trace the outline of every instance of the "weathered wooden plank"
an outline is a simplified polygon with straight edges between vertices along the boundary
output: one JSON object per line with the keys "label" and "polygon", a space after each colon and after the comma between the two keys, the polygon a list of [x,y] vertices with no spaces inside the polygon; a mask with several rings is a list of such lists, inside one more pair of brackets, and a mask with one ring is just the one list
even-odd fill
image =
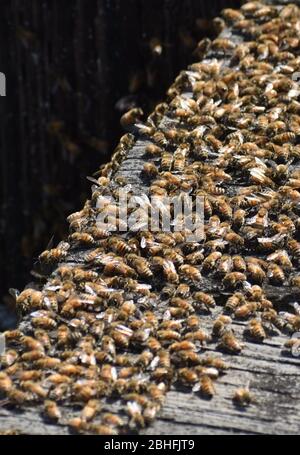
{"label": "weathered wooden plank", "polygon": [[[243,339],[244,347],[240,355],[234,356],[222,353],[222,357],[230,366],[225,375],[221,375],[216,383],[216,393],[212,400],[205,400],[187,388],[179,387],[174,383],[156,420],[150,427],[140,432],[146,434],[181,434],[185,435],[204,434],[298,434],[300,425],[300,407],[299,398],[300,386],[299,375],[300,357],[287,355],[281,349],[288,336],[276,330],[272,337],[267,337],[263,343],[254,343],[242,338],[248,321],[233,320],[232,330],[239,339]],[[62,407],[64,411],[64,416],[59,425],[52,425],[44,421],[41,415],[41,407],[38,405],[25,411],[18,411],[4,407],[0,408],[0,424],[2,429],[17,428],[20,432],[38,434],[65,434],[70,431],[65,424],[69,416],[73,416],[73,403],[64,403]],[[131,188],[135,194],[149,194],[148,183],[142,172],[144,164],[149,161],[144,152],[147,141],[136,133],[137,139],[118,169],[112,176],[112,188],[119,188],[117,181],[121,177],[127,179],[127,188]],[[217,316],[222,314],[224,300],[233,293],[225,289],[219,277],[205,278],[199,285],[194,285],[194,289],[200,289],[213,295],[217,302],[217,306],[205,314],[201,315],[201,326],[210,332]],[[299,292],[285,282],[282,288],[268,284],[264,285],[265,294],[272,302],[277,311],[286,311],[289,304],[298,298]],[[237,407],[232,401],[233,394],[238,387],[245,386],[249,383],[255,402],[248,408]],[[92,250],[72,247],[64,263],[74,267],[79,264],[85,264],[85,257]],[[198,347],[200,354],[219,353],[219,340],[213,339],[209,344]],[[123,413],[120,400],[104,400],[103,410]],[[165,312],[168,302],[162,298],[155,308],[155,313],[161,317]],[[30,331],[30,317],[26,316],[19,327],[26,333]],[[159,127],[176,124],[172,118],[164,117]],[[230,196],[239,193],[242,187],[231,185]],[[222,67],[226,68],[229,60],[222,55],[217,55],[218,59],[222,61]],[[217,56],[209,53],[206,62],[211,61]],[[235,35],[231,38],[241,43],[242,38]],[[227,29],[222,36],[230,36],[231,31]],[[159,280],[152,280],[155,287]],[[185,95],[191,94],[186,90]],[[157,163],[153,157],[152,162]]]}

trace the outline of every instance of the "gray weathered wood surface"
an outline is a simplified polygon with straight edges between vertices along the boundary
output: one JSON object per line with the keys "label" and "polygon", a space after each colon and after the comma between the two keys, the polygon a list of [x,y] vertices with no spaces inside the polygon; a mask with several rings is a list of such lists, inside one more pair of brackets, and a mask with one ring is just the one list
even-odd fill
{"label": "gray weathered wood surface", "polygon": [[[213,399],[205,400],[187,390],[178,390],[174,388],[168,393],[166,401],[158,418],[151,426],[140,432],[147,435],[166,435],[227,434],[298,434],[300,429],[300,358],[286,355],[282,352],[282,345],[287,338],[279,335],[268,339],[259,345],[245,341],[245,347],[239,356],[222,355],[231,367],[225,375],[219,378],[216,384],[217,393]],[[0,432],[11,429],[27,434],[69,434],[69,427],[51,424],[44,420],[38,407],[19,412],[0,405]],[[145,162],[143,141],[137,141],[116,174],[127,178],[129,184],[138,192],[147,194],[147,187],[141,179],[141,171]],[[256,401],[248,408],[237,408],[232,401],[232,396],[237,387],[249,384]],[[286,288],[282,290],[270,286],[267,293],[275,305],[284,307],[286,300],[293,299],[294,289]],[[207,328],[211,328],[212,323],[219,311],[218,306],[206,320]],[[247,322],[236,321],[233,326],[237,334],[242,332]],[[218,286],[207,282],[206,287],[216,296],[219,292]],[[216,344],[210,344],[202,351],[213,351],[217,349]],[[70,257],[69,262],[80,261],[80,251],[76,256]],[[112,404],[112,409],[116,409],[117,404]]]}

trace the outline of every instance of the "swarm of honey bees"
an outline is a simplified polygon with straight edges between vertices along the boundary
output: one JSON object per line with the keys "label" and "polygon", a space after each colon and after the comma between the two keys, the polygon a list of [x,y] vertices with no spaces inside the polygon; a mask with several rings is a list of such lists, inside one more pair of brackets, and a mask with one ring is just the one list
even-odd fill
{"label": "swarm of honey bees", "polygon": [[[300,307],[297,301],[300,285],[299,263],[300,257],[300,87],[293,77],[300,64],[299,49],[300,8],[292,4],[282,7],[268,6],[258,1],[244,4],[240,10],[225,9],[215,23],[222,32],[215,41],[203,40],[196,49],[203,59],[181,72],[168,92],[168,102],[160,104],[144,123],[141,110],[135,109],[122,116],[122,125],[129,132],[122,137],[111,162],[101,167],[99,178],[94,181],[91,198],[80,211],[69,216],[70,236],[66,241],[40,255],[41,266],[52,269],[48,280],[42,289],[26,289],[16,298],[22,321],[18,329],[5,332],[7,350],[1,358],[0,391],[12,406],[23,407],[41,404],[41,411],[45,418],[78,432],[115,435],[138,430],[151,423],[159,413],[171,387],[181,387],[210,400],[217,391],[217,379],[231,367],[222,354],[240,355],[248,342],[263,343],[275,334],[287,336],[283,351],[299,352],[299,339],[292,336],[300,329]],[[96,221],[103,201],[120,187],[134,190],[122,169],[128,152],[142,149],[145,164],[139,172],[141,186],[152,196],[202,196],[204,201],[204,239],[187,242],[188,230],[165,232],[144,229],[122,232],[121,218],[117,231],[111,232],[108,226],[99,226]],[[236,405],[247,406],[255,401],[252,391],[241,384],[231,398]],[[112,214],[121,214],[122,206],[107,200],[106,208]],[[281,306],[271,297],[286,288],[285,304]],[[241,320],[244,333],[237,333],[234,323]],[[118,411],[113,412],[112,402],[119,405]]]}

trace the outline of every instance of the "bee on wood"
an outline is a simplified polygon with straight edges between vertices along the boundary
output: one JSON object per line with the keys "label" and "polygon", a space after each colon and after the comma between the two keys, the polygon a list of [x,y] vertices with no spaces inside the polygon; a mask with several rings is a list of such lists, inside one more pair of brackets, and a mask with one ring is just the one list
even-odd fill
{"label": "bee on wood", "polygon": [[217,337],[221,337],[223,334],[226,328],[226,326],[232,322],[232,319],[228,316],[224,315],[220,315],[216,320],[213,325],[213,329],[212,331],[213,335]]}
{"label": "bee on wood", "polygon": [[189,283],[191,283],[198,282],[202,280],[202,277],[200,272],[198,269],[198,268],[185,264],[183,265],[181,265],[178,270],[179,270],[180,275]]}
{"label": "bee on wood", "polygon": [[66,242],[60,242],[57,247],[49,250],[45,250],[44,252],[39,255],[39,261],[43,263],[49,264],[53,264],[65,259],[68,253],[69,247],[70,249],[70,244]]}
{"label": "bee on wood", "polygon": [[77,247],[78,246],[92,246],[95,242],[93,237],[91,234],[84,232],[75,232],[71,234],[68,239],[70,243],[75,243]]}
{"label": "bee on wood", "polygon": [[84,422],[88,422],[92,420],[100,410],[101,409],[101,405],[99,400],[95,399],[90,399],[86,404],[82,410],[81,413],[81,417]]}
{"label": "bee on wood", "polygon": [[45,400],[44,405],[44,410],[46,417],[47,417],[52,420],[57,421],[61,419],[61,413],[55,401],[49,400]]}
{"label": "bee on wood", "polygon": [[42,308],[43,304],[43,296],[42,292],[32,289],[28,288],[21,292],[17,298],[16,302],[17,308],[21,313],[25,313],[34,310],[32,309],[37,309]]}
{"label": "bee on wood", "polygon": [[234,313],[235,317],[240,319],[244,319],[248,317],[254,313],[259,307],[258,303],[254,302],[248,302],[240,306],[236,309]]}
{"label": "bee on wood", "polygon": [[120,122],[121,126],[126,130],[130,130],[135,123],[139,120],[141,119],[141,118],[144,114],[141,108],[133,108],[121,116]]}
{"label": "bee on wood", "polygon": [[248,387],[244,387],[246,388],[238,388],[234,393],[233,398],[232,398],[234,403],[238,406],[245,407],[250,405],[254,400],[254,398],[250,391]]}
{"label": "bee on wood", "polygon": [[264,328],[260,321],[257,319],[251,319],[246,330],[246,334],[256,341],[261,342],[266,338],[266,333]]}
{"label": "bee on wood", "polygon": [[219,261],[222,256],[222,253],[218,251],[215,251],[208,255],[204,260],[202,266],[202,271],[204,272],[208,272],[212,270],[216,267],[217,262]]}
{"label": "bee on wood", "polygon": [[162,149],[158,146],[154,144],[148,144],[145,148],[145,150],[146,154],[151,156],[152,157],[160,157],[162,154]]}
{"label": "bee on wood", "polygon": [[143,167],[143,171],[142,171],[145,176],[151,179],[155,178],[158,174],[159,172],[155,164],[151,163],[145,163],[145,164]]}
{"label": "bee on wood", "polygon": [[194,386],[192,390],[195,392],[200,391],[200,394],[205,398],[211,399],[215,394],[215,387],[211,378],[207,375],[204,375],[200,377],[200,379],[199,383]]}
{"label": "bee on wood", "polygon": [[235,336],[232,331],[226,331],[223,335],[221,339],[221,341],[219,345],[220,349],[232,354],[238,354],[242,351],[243,347],[243,345],[239,342]]}
{"label": "bee on wood", "polygon": [[193,297],[197,303],[198,302],[203,305],[209,310],[217,305],[216,304],[215,300],[212,295],[200,291],[193,293]]}
{"label": "bee on wood", "polygon": [[223,283],[224,283],[226,287],[234,288],[241,284],[245,281],[247,280],[247,278],[245,274],[240,272],[230,272],[232,273],[227,273],[223,279]]}
{"label": "bee on wood", "polygon": [[268,270],[267,275],[271,283],[275,285],[281,285],[283,284],[285,280],[285,276],[284,272],[280,266],[276,264],[271,263],[268,268]]}

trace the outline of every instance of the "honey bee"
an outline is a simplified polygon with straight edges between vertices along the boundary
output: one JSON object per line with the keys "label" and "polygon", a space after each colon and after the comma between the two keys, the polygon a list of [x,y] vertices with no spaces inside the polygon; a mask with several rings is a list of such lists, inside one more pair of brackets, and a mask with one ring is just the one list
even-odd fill
{"label": "honey bee", "polygon": [[285,276],[284,272],[280,266],[276,264],[271,263],[269,266],[267,275],[271,283],[277,285],[282,285],[285,280]]}
{"label": "honey bee", "polygon": [[222,335],[221,342],[219,345],[220,348],[225,351],[232,354],[238,354],[242,351],[243,347],[243,346],[237,339],[234,335],[232,331],[227,331]]}
{"label": "honey bee", "polygon": [[258,319],[251,319],[249,322],[248,328],[246,333],[248,333],[254,340],[262,342],[266,337],[266,334],[264,329],[261,323]]}
{"label": "honey bee", "polygon": [[45,400],[44,405],[44,410],[45,414],[49,419],[57,421],[61,419],[61,413],[55,401],[49,400]]}
{"label": "honey bee", "polygon": [[288,241],[288,247],[291,252],[292,255],[297,259],[299,259],[300,257],[300,243],[295,240],[292,240]]}
{"label": "honey bee", "polygon": [[21,405],[31,400],[32,399],[32,395],[27,392],[14,388],[16,387],[11,387],[9,391],[8,392],[8,397],[10,401],[11,402],[16,405]]}
{"label": "honey bee", "polygon": [[36,309],[42,308],[43,304],[43,296],[42,292],[32,289],[28,288],[21,292],[17,298],[16,302],[17,308],[21,313],[23,313]]}
{"label": "honey bee", "polygon": [[229,272],[231,273],[227,273],[223,279],[223,283],[227,286],[225,287],[229,287],[233,288],[236,287],[242,283],[247,280],[247,278],[245,274],[240,272]]}
{"label": "honey bee", "polygon": [[57,325],[56,321],[53,319],[49,317],[33,317],[31,321],[32,325],[36,328],[47,329],[54,329]]}
{"label": "honey bee", "polygon": [[170,170],[172,166],[173,160],[173,156],[171,153],[165,152],[162,154],[161,163],[161,167],[162,171],[170,171]]}
{"label": "honey bee", "polygon": [[163,155],[162,154],[162,149],[158,146],[154,144],[151,143],[146,146],[145,149],[146,154],[152,156],[150,157],[155,157]]}
{"label": "honey bee", "polygon": [[30,362],[35,361],[45,356],[44,352],[40,350],[35,350],[31,351],[25,352],[21,355],[21,359],[25,362]]}
{"label": "honey bee", "polygon": [[162,348],[161,344],[157,339],[153,337],[149,337],[146,343],[146,345],[151,352],[156,353]]}
{"label": "honey bee", "polygon": [[175,296],[182,297],[180,298],[185,298],[189,297],[190,293],[190,288],[187,284],[181,283],[177,288],[175,292]]}
{"label": "honey bee", "polygon": [[132,127],[143,115],[144,114],[141,108],[133,108],[121,116],[120,122],[121,126],[126,130],[130,130]]}
{"label": "honey bee", "polygon": [[92,246],[95,242],[93,237],[91,234],[84,232],[74,232],[69,236],[69,240],[71,243],[75,243],[78,246]]}
{"label": "honey bee", "polygon": [[179,279],[178,276],[176,269],[172,261],[165,259],[162,258],[158,256],[154,256],[156,257],[153,257],[152,263],[155,268],[161,268],[167,281],[173,283],[177,283]]}
{"label": "honey bee", "polygon": [[153,275],[150,266],[148,262],[145,258],[138,256],[134,254],[127,254],[126,258],[128,262],[132,267],[136,269],[137,273],[142,277],[147,278],[151,278]]}
{"label": "honey bee", "polygon": [[235,292],[232,296],[229,297],[225,305],[225,309],[231,312],[235,311],[237,307],[238,307],[244,304],[245,302],[245,296],[239,292]]}
{"label": "honey bee", "polygon": [[192,385],[196,382],[198,381],[198,374],[193,370],[189,368],[182,368],[178,370],[178,377],[179,381],[186,385]]}
{"label": "honey bee", "polygon": [[44,369],[54,369],[58,367],[61,363],[61,360],[57,358],[51,357],[44,357],[35,361],[35,365],[39,368]]}
{"label": "honey bee", "polygon": [[232,322],[232,320],[230,317],[225,315],[222,315],[218,317],[214,323],[212,333],[213,331],[213,335],[217,337],[221,337],[223,334],[226,328],[226,326]]}
{"label": "honey bee", "polygon": [[70,244],[66,242],[60,242],[58,246],[55,248],[49,250],[45,250],[44,252],[39,255],[39,261],[43,263],[43,262],[47,264],[52,264],[60,261],[66,258],[68,251],[70,247]]}
{"label": "honey bee", "polygon": [[254,282],[255,283],[262,283],[266,277],[266,275],[262,268],[261,268],[259,264],[251,263],[247,263],[247,275],[249,280]]}
{"label": "honey bee", "polygon": [[232,399],[235,404],[242,407],[249,406],[254,399],[248,387],[244,388],[238,388],[235,392]]}
{"label": "honey bee", "polygon": [[196,348],[194,343],[190,341],[186,340],[179,342],[175,342],[171,344],[169,348],[170,352],[175,351],[196,351]]}
{"label": "honey bee", "polygon": [[17,352],[15,350],[9,349],[8,351],[8,349],[3,353],[5,354],[0,355],[0,364],[4,367],[8,367],[14,364],[17,360],[19,356]]}
{"label": "honey bee", "polygon": [[13,385],[12,381],[8,375],[4,372],[0,372],[0,389],[1,393],[7,393],[12,389]]}
{"label": "honey bee", "polygon": [[215,299],[214,299],[212,295],[200,291],[193,293],[193,298],[198,302],[204,305],[208,310],[215,307],[216,305]]}
{"label": "honey bee", "polygon": [[45,399],[48,393],[47,390],[46,390],[38,383],[29,380],[27,381],[22,381],[20,384],[21,388],[25,391],[32,393],[32,394],[37,396],[37,397]]}
{"label": "honey bee", "polygon": [[97,413],[101,409],[101,405],[99,400],[95,399],[90,399],[86,404],[82,410],[81,415],[81,417],[84,422],[88,422],[94,418]]}
{"label": "honey bee", "polygon": [[144,167],[143,168],[143,174],[147,177],[152,179],[157,176],[159,172],[155,164],[151,163],[145,163]]}
{"label": "honey bee", "polygon": [[198,268],[192,266],[187,264],[184,264],[179,267],[179,272],[182,277],[190,283],[192,283],[203,280],[200,272]]}
{"label": "honey bee", "polygon": [[239,272],[243,273],[245,272],[247,268],[246,263],[242,256],[236,255],[232,257],[233,267],[234,270]]}
{"label": "honey bee", "polygon": [[202,270],[205,271],[210,271],[215,268],[216,265],[219,260],[222,256],[222,253],[218,251],[215,251],[208,255],[204,260],[202,266]]}
{"label": "honey bee", "polygon": [[200,391],[201,395],[205,398],[211,399],[215,394],[215,388],[212,379],[207,375],[202,375],[199,382],[192,388],[193,392],[195,392]]}
{"label": "honey bee", "polygon": [[248,317],[254,313],[259,307],[258,303],[254,302],[249,302],[240,306],[235,310],[234,314],[236,318],[240,318],[243,319]]}
{"label": "honey bee", "polygon": [[22,337],[21,335],[20,342],[21,344],[25,349],[35,351],[33,350],[38,350],[44,352],[44,348],[41,342],[37,340],[32,337],[23,335]]}

